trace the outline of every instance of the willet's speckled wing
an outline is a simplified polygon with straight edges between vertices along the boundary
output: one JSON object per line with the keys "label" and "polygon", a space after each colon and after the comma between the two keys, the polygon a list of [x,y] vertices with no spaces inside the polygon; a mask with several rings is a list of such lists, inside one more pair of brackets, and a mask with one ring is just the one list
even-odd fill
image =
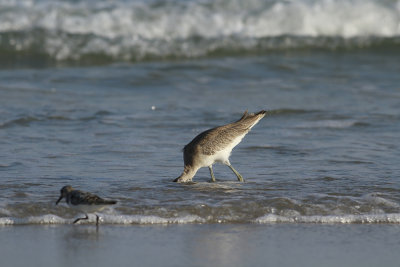
{"label": "willet's speckled wing", "polygon": [[[75,208],[85,213],[86,217],[84,218],[79,218],[72,223],[76,223],[80,220],[84,220],[88,219],[87,213],[93,213],[101,210],[110,205],[116,204],[118,202],[114,200],[106,200],[96,195],[91,193],[73,189],[71,186],[68,185],[63,187],[60,191],[60,197],[56,202],[56,206],[64,197],[69,207]],[[98,225],[99,217],[96,213],[96,225]]]}
{"label": "willet's speckled wing", "polygon": [[229,160],[230,155],[233,148],[240,143],[243,138],[251,129],[255,125],[265,116],[266,111],[262,110],[256,114],[245,112],[239,120],[235,122],[204,131],[197,136],[188,144],[183,148],[184,160],[184,172],[173,182],[190,182],[198,170],[203,167],[209,167],[211,177],[212,181],[215,181],[212,166],[215,162],[218,162],[227,165],[236,175],[239,181],[244,181],[242,177],[232,166]]}

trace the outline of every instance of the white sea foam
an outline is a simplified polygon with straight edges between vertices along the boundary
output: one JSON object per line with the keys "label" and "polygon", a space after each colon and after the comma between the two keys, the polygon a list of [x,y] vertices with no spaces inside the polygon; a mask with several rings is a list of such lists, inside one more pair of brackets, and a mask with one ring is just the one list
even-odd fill
{"label": "white sea foam", "polygon": [[109,38],[128,37],[132,40],[145,39],[169,39],[174,38],[185,39],[191,36],[201,36],[207,38],[214,38],[223,36],[236,35],[251,37],[261,37],[282,35],[333,36],[349,37],[375,35],[382,36],[394,36],[400,34],[399,22],[400,18],[400,1],[385,2],[376,0],[340,0],[336,1],[328,0],[315,1],[305,0],[288,2],[284,1],[267,2],[262,0],[247,1],[245,5],[242,1],[197,1],[177,2],[171,1],[157,4],[147,1],[82,1],[70,3],[63,1],[4,1],[0,2],[2,14],[0,21],[0,31],[23,30],[39,27],[50,30],[64,31],[68,33],[93,34]]}
{"label": "white sea foam", "polygon": [[106,215],[101,217],[105,223],[114,224],[171,224],[176,224],[199,223],[203,223],[206,221],[198,216],[190,215],[173,218],[165,218],[157,216],[130,215]]}
{"label": "white sea foam", "polygon": [[[169,218],[165,218],[157,216],[131,215],[113,215],[99,214],[101,219],[101,223],[108,224],[117,224],[121,225],[138,224],[148,225],[155,224],[177,224],[200,223],[205,223],[206,220],[194,215],[190,215],[179,217]],[[41,224],[68,224],[72,223],[73,219],[67,219],[51,214],[39,216],[33,216],[22,218],[4,217],[0,218],[0,226],[11,225],[18,225]],[[90,214],[87,223],[94,223],[93,219]],[[81,221],[81,223],[85,223],[85,221]]]}
{"label": "white sea foam", "polygon": [[[315,215],[309,216],[299,215],[296,211],[292,214],[282,215],[270,214],[257,218],[251,222],[262,224],[281,223],[302,223],[325,224],[400,224],[400,213],[382,214],[370,214],[354,215],[350,214],[346,215]],[[130,225],[140,224],[141,225],[166,224],[179,224],[206,223],[209,222],[205,219],[195,215],[189,215],[180,217],[166,218],[157,216],[131,215],[104,215],[100,215],[101,220],[101,224]],[[71,224],[73,220],[71,219],[67,219],[51,214],[40,216],[33,216],[25,218],[18,218],[6,217],[0,218],[0,226],[13,225],[35,225],[40,224],[44,225],[59,224]],[[90,216],[88,221],[83,221],[80,223],[89,224],[96,223]]]}
{"label": "white sea foam", "polygon": [[37,216],[33,216],[21,218],[5,217],[0,218],[0,226],[3,225],[17,225],[38,224],[63,224],[68,222],[69,221],[58,216],[51,214],[46,214],[48,215]]}
{"label": "white sea foam", "polygon": [[393,214],[375,214],[353,215],[333,215],[321,216],[317,215],[313,216],[284,216],[272,214],[268,214],[264,216],[258,218],[253,221],[256,223],[264,224],[273,223],[308,223],[331,224],[350,224],[365,223],[374,224],[381,223],[400,224],[400,213],[395,213]]}
{"label": "white sea foam", "polygon": [[[214,1],[171,1],[156,3],[144,0],[134,1],[83,1],[75,2],[42,0],[32,1],[16,1],[2,0],[0,4],[0,33],[15,32],[25,33],[25,37],[11,37],[7,42],[18,51],[38,46],[55,59],[79,59],[82,55],[101,54],[114,58],[129,59],[150,56],[200,56],[216,50],[242,49],[249,50],[260,46],[269,48],[284,47],[293,47],[316,43],[320,46],[335,46],[335,42],[311,39],[315,37],[361,38],[356,43],[363,47],[372,41],[369,37],[395,37],[400,35],[400,1],[358,0],[328,0],[314,1],[308,0],[290,1],[273,1],[255,0],[243,2],[218,0]],[[272,38],[279,36],[298,36],[312,38],[307,41],[301,41],[291,38],[285,38],[281,41],[261,42],[264,38]],[[35,30],[42,30],[40,34]]]}

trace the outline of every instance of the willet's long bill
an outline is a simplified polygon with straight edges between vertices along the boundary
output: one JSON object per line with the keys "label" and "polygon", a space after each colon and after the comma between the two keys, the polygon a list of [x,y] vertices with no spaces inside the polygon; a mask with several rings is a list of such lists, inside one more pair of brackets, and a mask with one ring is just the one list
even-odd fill
{"label": "willet's long bill", "polygon": [[[77,219],[73,222],[74,224],[81,220],[86,220],[89,218],[87,213],[92,213],[100,211],[110,205],[116,204],[118,202],[114,200],[106,200],[96,195],[91,193],[73,189],[71,186],[68,185],[63,187],[60,191],[60,197],[56,202],[56,206],[64,197],[69,207],[77,209],[85,213],[86,217]],[[96,226],[99,222],[99,217],[96,213]]]}
{"label": "willet's long bill", "polygon": [[213,172],[212,165],[217,162],[227,165],[235,174],[238,180],[242,182],[244,181],[242,176],[234,169],[229,160],[230,155],[233,148],[240,143],[243,138],[251,129],[255,125],[265,116],[266,111],[262,110],[256,114],[245,112],[239,120],[235,122],[207,130],[201,133],[197,136],[188,144],[183,148],[184,162],[184,169],[182,174],[173,181],[176,182],[190,182],[198,170],[203,167],[208,167],[210,171],[211,181],[215,182],[215,178]]}

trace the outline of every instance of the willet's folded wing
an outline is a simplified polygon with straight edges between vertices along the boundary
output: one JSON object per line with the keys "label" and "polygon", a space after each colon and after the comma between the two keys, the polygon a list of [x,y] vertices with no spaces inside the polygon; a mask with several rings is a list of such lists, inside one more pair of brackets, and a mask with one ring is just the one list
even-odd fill
{"label": "willet's folded wing", "polygon": [[239,137],[242,137],[247,134],[250,130],[259,120],[265,116],[266,111],[262,110],[256,114],[252,113],[250,114],[246,111],[243,115],[238,121],[228,124],[210,129],[201,133],[192,140],[189,144],[184,147],[184,152],[187,153],[199,152],[205,155],[212,155],[219,151],[224,149],[233,142],[232,141]]}

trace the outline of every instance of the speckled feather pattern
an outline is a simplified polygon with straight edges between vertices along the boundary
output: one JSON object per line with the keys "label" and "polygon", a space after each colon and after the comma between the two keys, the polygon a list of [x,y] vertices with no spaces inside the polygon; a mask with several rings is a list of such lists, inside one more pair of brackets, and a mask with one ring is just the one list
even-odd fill
{"label": "speckled feather pattern", "polygon": [[109,205],[117,203],[115,202],[117,201],[110,200],[106,200],[94,194],[88,193],[90,192],[85,192],[78,190],[74,190],[70,192],[69,193],[66,198],[66,202],[69,204],[76,205]]}
{"label": "speckled feather pattern", "polygon": [[253,113],[250,114],[246,111],[238,121],[210,129],[199,134],[188,144],[183,148],[184,160],[184,169],[181,175],[174,180],[174,182],[185,182],[192,181],[192,179],[198,170],[203,167],[209,167],[212,181],[216,181],[212,171],[212,165],[216,162],[224,164],[230,167],[237,177],[239,181],[244,181],[243,177],[234,169],[229,160],[232,149],[241,142],[244,137],[258,121],[262,119],[267,112],[263,110],[255,114]]}
{"label": "speckled feather pattern", "polygon": [[227,146],[236,138],[239,136],[247,134],[255,123],[265,116],[266,111],[261,111],[256,114],[248,114],[246,110],[242,118],[235,122],[221,126],[210,129],[201,133],[197,136],[188,144],[184,148],[184,156],[185,166],[187,163],[190,165],[188,157],[197,153],[200,153],[204,155],[212,155],[219,151],[223,150]]}
{"label": "speckled feather pattern", "polygon": [[113,200],[106,200],[96,195],[91,193],[73,189],[71,186],[64,186],[60,191],[60,197],[56,204],[63,198],[65,198],[67,204],[76,206],[79,205],[109,205],[116,204],[117,202]]}

